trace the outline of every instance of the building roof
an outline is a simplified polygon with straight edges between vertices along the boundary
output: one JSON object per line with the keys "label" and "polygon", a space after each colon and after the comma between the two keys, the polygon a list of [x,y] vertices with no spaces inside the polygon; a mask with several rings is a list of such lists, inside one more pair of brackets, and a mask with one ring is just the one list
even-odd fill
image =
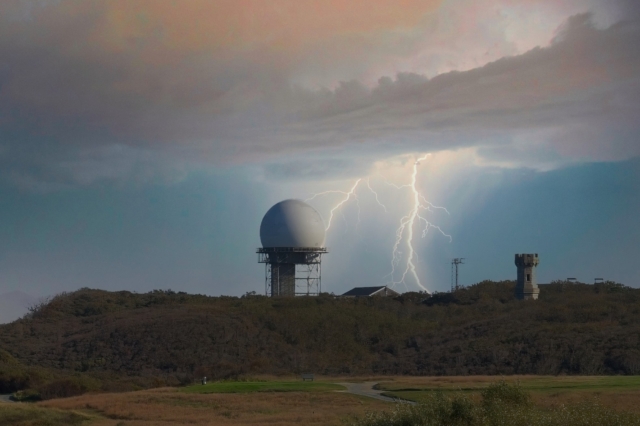
{"label": "building roof", "polygon": [[366,296],[382,295],[387,296],[398,296],[399,293],[391,289],[386,286],[376,286],[374,287],[356,287],[345,293],[341,296],[351,296],[355,297]]}

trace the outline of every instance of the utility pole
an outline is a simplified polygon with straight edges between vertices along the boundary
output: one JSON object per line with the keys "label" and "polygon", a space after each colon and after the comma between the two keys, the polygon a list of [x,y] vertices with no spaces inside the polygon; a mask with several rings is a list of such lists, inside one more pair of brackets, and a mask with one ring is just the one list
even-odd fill
{"label": "utility pole", "polygon": [[[459,288],[459,282],[458,278],[459,270],[458,272],[459,265],[464,264],[464,258],[454,258],[451,263],[451,291],[457,291]],[[455,270],[455,282],[454,279],[454,268]]]}

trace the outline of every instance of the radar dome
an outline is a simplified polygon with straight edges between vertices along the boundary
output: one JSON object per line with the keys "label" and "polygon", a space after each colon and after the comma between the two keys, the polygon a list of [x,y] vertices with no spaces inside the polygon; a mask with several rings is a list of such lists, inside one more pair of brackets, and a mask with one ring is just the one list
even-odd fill
{"label": "radar dome", "polygon": [[323,247],[325,236],[324,222],[318,212],[308,204],[299,200],[290,199],[278,203],[269,209],[262,220],[260,228],[260,238],[264,248],[274,247],[317,248]]}

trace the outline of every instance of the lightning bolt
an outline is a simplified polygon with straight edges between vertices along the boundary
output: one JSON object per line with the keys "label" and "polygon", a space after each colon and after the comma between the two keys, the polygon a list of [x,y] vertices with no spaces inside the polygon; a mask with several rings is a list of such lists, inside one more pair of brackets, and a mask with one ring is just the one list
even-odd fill
{"label": "lightning bolt", "polygon": [[335,190],[325,191],[315,194],[311,197],[304,201],[310,201],[319,196],[337,193],[345,196],[342,200],[337,203],[331,210],[329,215],[329,219],[327,225],[325,229],[327,231],[330,229],[332,221],[336,211],[338,210],[353,197],[354,197],[358,206],[358,224],[360,220],[360,207],[359,203],[358,198],[355,192],[362,179],[363,178],[358,178],[349,191],[343,191]]}
{"label": "lightning bolt", "polygon": [[406,229],[407,234],[406,245],[408,252],[406,267],[399,281],[393,281],[392,283],[394,286],[401,283],[407,287],[405,280],[407,274],[411,273],[417,285],[423,290],[428,291],[421,283],[416,271],[415,265],[413,261],[415,255],[415,251],[413,247],[413,228],[417,217],[420,218],[419,211],[421,204],[420,199],[420,195],[416,188],[417,170],[420,161],[424,160],[429,156],[426,155],[417,159],[414,164],[411,179],[409,186],[412,192],[413,205],[408,215],[404,216],[400,221],[400,225],[396,232],[396,239],[392,253],[392,266],[391,279],[393,280],[396,265],[399,263],[400,257],[399,247]]}
{"label": "lightning bolt", "polygon": [[437,206],[426,200],[426,198],[421,194],[420,193],[420,198],[424,205],[421,205],[421,209],[422,208],[429,211],[434,211],[431,209],[439,209],[444,211],[449,215],[450,215],[449,211],[444,207],[440,206]]}
{"label": "lightning bolt", "polygon": [[367,178],[367,185],[368,189],[372,192],[378,205],[379,205],[384,209],[385,213],[388,212],[386,206],[380,202],[377,192],[371,187],[370,182],[370,178]]}
{"label": "lightning bolt", "polygon": [[[414,260],[416,256],[414,245],[415,229],[419,224],[423,225],[421,236],[425,238],[431,228],[435,229],[452,242],[452,237],[444,232],[440,227],[431,223],[420,212],[427,211],[442,210],[449,215],[449,211],[444,207],[435,205],[430,202],[418,191],[417,183],[418,166],[431,155],[426,154],[416,159],[413,165],[410,182],[403,185],[398,185],[388,181],[379,172],[378,175],[384,183],[398,190],[409,189],[411,194],[411,205],[407,214],[400,219],[400,224],[396,230],[394,243],[392,248],[391,271],[386,277],[390,277],[391,286],[403,284],[408,291],[407,279],[411,278],[420,289],[429,293],[428,289],[423,285],[418,275]],[[340,194],[344,196],[330,211],[326,231],[330,229],[334,216],[352,197],[358,205],[358,224],[360,220],[360,206],[358,197],[356,192],[360,184],[365,178],[358,178],[349,191],[332,190],[320,192],[305,200],[310,201],[317,197],[332,194]],[[370,176],[365,179],[367,189],[373,194],[377,204],[387,212],[387,208],[380,200],[378,194],[371,185]],[[393,280],[398,272],[398,268],[403,258],[407,258],[399,280]],[[401,247],[406,247],[406,255],[405,257]]]}
{"label": "lightning bolt", "polygon": [[407,184],[403,185],[398,185],[388,181],[381,173],[378,173],[378,175],[382,180],[385,184],[393,187],[397,189],[409,188],[412,185]]}
{"label": "lightning bolt", "polygon": [[[415,160],[412,171],[410,184],[399,186],[391,184],[399,188],[410,187],[413,204],[408,214],[401,219],[400,224],[396,231],[396,240],[393,247],[391,264],[392,270],[390,274],[393,286],[403,284],[407,290],[406,279],[409,274],[412,277],[418,287],[429,293],[426,287],[422,285],[414,264],[415,250],[413,246],[414,232],[414,228],[416,221],[423,222],[425,226],[422,232],[422,238],[426,236],[430,228],[436,229],[443,235],[449,238],[451,243],[452,237],[444,232],[440,227],[432,224],[423,216],[420,213],[421,208],[428,211],[434,211],[431,209],[441,209],[449,213],[447,209],[430,203],[418,190],[416,186],[418,167],[420,163],[428,158],[431,154],[427,154]],[[400,245],[406,232],[407,263],[399,281],[393,281],[396,267],[401,259]]]}

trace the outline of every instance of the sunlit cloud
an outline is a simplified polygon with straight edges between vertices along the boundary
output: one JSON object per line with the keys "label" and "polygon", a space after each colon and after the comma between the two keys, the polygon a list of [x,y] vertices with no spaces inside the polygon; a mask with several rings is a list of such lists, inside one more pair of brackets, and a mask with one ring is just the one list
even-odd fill
{"label": "sunlit cloud", "polygon": [[[517,166],[526,154],[527,166],[546,170],[579,161],[623,160],[640,154],[634,136],[637,132],[640,28],[628,2],[507,0],[370,2],[210,1],[177,2],[145,1],[63,2],[12,2],[0,5],[0,129],[2,133],[0,158],[6,178],[19,183],[45,181],[47,185],[90,185],[98,181],[182,176],[189,170],[245,164],[265,165],[267,174],[285,176],[306,174],[307,179],[325,179],[336,161],[365,168],[377,159],[412,152],[427,152],[476,147],[487,164]],[[326,165],[303,169],[297,161],[310,155],[324,160]]]}

